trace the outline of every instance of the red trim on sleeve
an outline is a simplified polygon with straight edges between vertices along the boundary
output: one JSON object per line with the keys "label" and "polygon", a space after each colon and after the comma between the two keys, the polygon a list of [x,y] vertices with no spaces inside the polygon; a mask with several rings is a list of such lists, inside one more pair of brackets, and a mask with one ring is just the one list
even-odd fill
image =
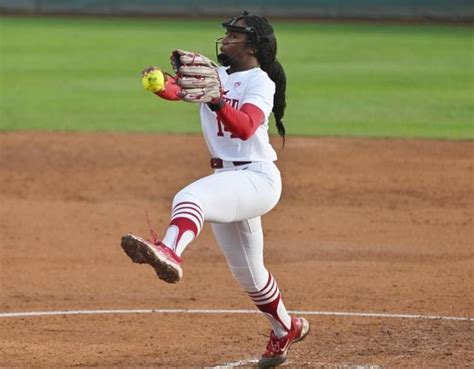
{"label": "red trim on sleeve", "polygon": [[164,90],[154,93],[158,96],[166,100],[177,101],[177,100],[181,100],[179,96],[176,95],[181,91],[180,87],[179,87],[176,82],[176,78],[168,74],[165,74],[166,81],[165,82]]}
{"label": "red trim on sleeve", "polygon": [[263,111],[255,105],[248,103],[243,104],[239,111],[231,106],[232,105],[226,103],[223,107],[216,112],[217,115],[225,127],[234,135],[243,140],[247,140],[252,136],[263,121],[265,117]]}

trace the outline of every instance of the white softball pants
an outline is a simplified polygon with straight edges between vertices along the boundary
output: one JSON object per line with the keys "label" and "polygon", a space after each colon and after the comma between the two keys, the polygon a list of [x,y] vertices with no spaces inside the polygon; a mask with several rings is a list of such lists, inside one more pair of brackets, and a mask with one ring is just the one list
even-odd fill
{"label": "white softball pants", "polygon": [[273,162],[257,162],[246,165],[217,169],[215,173],[194,182],[187,186],[176,195],[173,201],[173,206],[180,203],[195,203],[201,208],[204,221],[212,222],[212,230],[234,277],[247,292],[258,291],[267,283],[269,274],[264,265],[263,254],[263,234],[260,217],[271,210],[278,203],[282,190],[280,172]]}

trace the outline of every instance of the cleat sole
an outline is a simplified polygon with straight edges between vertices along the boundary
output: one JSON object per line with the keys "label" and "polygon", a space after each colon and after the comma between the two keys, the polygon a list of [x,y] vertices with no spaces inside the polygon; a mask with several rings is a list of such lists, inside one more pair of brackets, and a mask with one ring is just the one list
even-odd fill
{"label": "cleat sole", "polygon": [[147,264],[153,267],[158,277],[168,283],[176,283],[182,278],[182,271],[180,266],[168,261],[166,255],[160,253],[159,250],[155,251],[148,245],[146,241],[136,236],[130,234],[124,235],[121,240],[121,247],[134,263]]}

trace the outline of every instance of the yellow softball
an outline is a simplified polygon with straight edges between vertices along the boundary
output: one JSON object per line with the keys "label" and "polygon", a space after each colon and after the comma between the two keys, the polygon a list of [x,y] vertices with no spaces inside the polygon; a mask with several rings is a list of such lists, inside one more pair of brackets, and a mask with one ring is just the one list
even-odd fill
{"label": "yellow softball", "polygon": [[162,91],[164,89],[165,79],[163,72],[159,69],[155,69],[145,74],[142,78],[142,83],[145,89],[154,93]]}

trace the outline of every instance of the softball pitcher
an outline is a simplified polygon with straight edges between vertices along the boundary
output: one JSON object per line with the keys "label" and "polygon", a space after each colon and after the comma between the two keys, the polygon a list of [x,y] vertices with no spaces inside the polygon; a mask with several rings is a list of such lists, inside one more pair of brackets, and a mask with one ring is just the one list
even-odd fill
{"label": "softball pitcher", "polygon": [[[216,52],[220,67],[201,54],[177,50],[172,53],[172,65],[176,75],[165,75],[164,88],[154,93],[164,99],[199,103],[202,130],[212,158],[210,163],[215,172],[190,184],[175,195],[172,205],[171,220],[162,240],[158,241],[154,232],[152,242],[130,233],[122,237],[122,248],[135,263],[146,263],[154,268],[159,278],[169,283],[177,283],[182,277],[182,254],[190,243],[198,236],[206,221],[211,223],[213,232],[233,275],[248,295],[269,320],[272,329],[267,347],[257,365],[263,368],[276,366],[284,362],[289,348],[293,343],[303,339],[309,331],[309,323],[303,317],[291,317],[286,310],[276,281],[265,266],[263,255],[264,244],[261,217],[276,205],[281,195],[281,176],[276,164],[277,156],[269,141],[268,129],[269,117],[273,110],[279,134],[285,138],[285,131],[282,121],[285,108],[286,77],[283,68],[276,59],[277,43],[272,27],[266,19],[243,12],[241,16],[233,18],[222,24],[226,31],[224,37],[216,41]],[[145,77],[159,69],[151,67],[142,72]]]}

